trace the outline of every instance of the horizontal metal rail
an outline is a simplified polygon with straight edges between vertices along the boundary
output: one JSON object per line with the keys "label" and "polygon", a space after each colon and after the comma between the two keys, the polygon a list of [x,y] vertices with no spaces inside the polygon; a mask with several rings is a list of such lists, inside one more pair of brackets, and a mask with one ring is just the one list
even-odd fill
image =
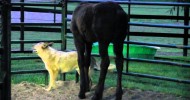
{"label": "horizontal metal rail", "polygon": [[[186,18],[183,16],[176,16],[162,15],[142,15],[134,14],[130,14],[130,18],[134,18],[143,19],[159,19],[166,20],[170,19],[174,20],[178,19],[179,20],[183,20]],[[190,17],[187,19],[190,20]]]}
{"label": "horizontal metal rail", "polygon": [[[50,9],[40,8],[24,7],[24,11],[32,12],[45,13],[43,12],[52,13],[56,13],[61,14],[61,10]],[[21,9],[21,7],[17,7],[19,6],[15,7],[12,7],[12,11],[20,11]]]}
{"label": "horizontal metal rail", "polygon": [[[151,32],[130,32],[129,35],[132,36],[145,36],[158,37],[166,37],[179,38],[183,38],[184,36],[184,34],[170,33],[159,33],[153,32],[155,33]],[[189,33],[187,37],[190,38],[190,34]]]}
{"label": "horizontal metal rail", "polygon": [[[11,60],[27,60],[36,59],[40,59],[40,57],[30,57],[26,56],[28,57],[22,56],[18,57],[11,57]],[[31,50],[31,52],[32,52],[32,51]]]}
{"label": "horizontal metal rail", "polygon": [[[127,35],[134,36],[145,36],[158,37],[168,37],[179,38],[183,38],[184,36],[184,34],[170,33],[163,33],[149,32],[131,32]],[[68,30],[67,28],[67,33],[72,33],[69,28]],[[69,35],[68,38],[73,38],[73,36],[71,35]],[[190,34],[188,34],[187,37],[190,38]]]}
{"label": "horizontal metal rail", "polygon": [[178,45],[174,45],[164,44],[150,43],[139,42],[129,41],[124,41],[124,43],[129,44],[136,44],[141,45],[154,46],[164,47],[177,48],[182,49],[187,48],[185,49],[190,49],[190,46]]}
{"label": "horizontal metal rail", "polygon": [[[126,4],[139,5],[155,5],[170,6],[190,6],[190,3],[175,2],[147,2],[133,1],[112,1],[115,2],[122,4]],[[105,2],[109,0],[69,0],[66,2],[70,3],[68,2],[87,2],[92,3]]]}
{"label": "horizontal metal rail", "polygon": [[71,39],[73,39],[73,35],[66,35],[66,38]]}
{"label": "horizontal metal rail", "polygon": [[[61,32],[61,28],[55,28],[47,27],[43,27],[29,26],[25,26],[24,29],[24,31],[31,31],[44,32]],[[20,26],[13,26],[11,27],[12,31],[20,31]]]}
{"label": "horizontal metal rail", "polygon": [[171,58],[167,57],[169,58],[165,57],[155,56],[157,57],[153,57],[157,60],[167,60],[172,61],[170,60],[175,61],[186,62],[190,64],[190,60],[179,59]]}
{"label": "horizontal metal rail", "polygon": [[11,5],[14,6],[53,6],[51,7],[58,6],[62,6],[58,3],[33,3],[19,2],[12,2]]}
{"label": "horizontal metal rail", "polygon": [[[22,51],[18,50],[12,50],[11,53],[32,53],[34,51],[30,50],[26,50]],[[72,51],[76,51],[74,50],[64,50],[65,52]]]}
{"label": "horizontal metal rail", "polygon": [[125,60],[132,61],[144,62],[151,63],[155,63],[159,64],[157,63],[162,64],[173,65],[186,68],[190,68],[190,64],[186,64],[175,62],[168,61],[158,60],[142,59],[134,58],[124,58]]}
{"label": "horizontal metal rail", "polygon": [[11,73],[12,75],[17,74],[24,74],[37,73],[48,73],[48,71],[44,69],[41,69],[37,70],[25,70],[15,71],[11,71]]}
{"label": "horizontal metal rail", "polygon": [[[30,50],[26,50],[22,51],[18,50],[12,50],[11,53],[32,53],[34,51]],[[64,52],[74,51],[76,50],[64,50]],[[17,61],[17,57],[13,57],[15,61],[16,59]],[[33,57],[31,57],[33,59],[37,59],[39,58]],[[18,59],[22,59],[22,57],[18,57]],[[26,58],[27,59],[25,56],[23,59]],[[30,58],[30,57],[29,56],[28,60]],[[60,49],[60,51],[61,51],[61,50]]]}
{"label": "horizontal metal rail", "polygon": [[63,41],[61,40],[12,40],[11,42],[12,44],[25,43],[35,43],[44,42],[48,42],[61,43]]}
{"label": "horizontal metal rail", "polygon": [[[29,74],[42,73],[47,73],[49,72],[45,69],[40,69],[36,70],[25,70],[15,71],[11,71],[12,76],[13,75],[18,74]],[[73,74],[73,72],[66,72],[69,74]],[[61,73],[64,74],[66,73]],[[74,71],[74,73],[75,73],[75,72]]]}
{"label": "horizontal metal rail", "polygon": [[137,26],[141,26],[154,27],[168,28],[184,29],[190,29],[190,26],[184,25],[180,25],[166,24],[159,24],[145,23],[131,22],[129,22],[129,25]]}
{"label": "horizontal metal rail", "polygon": [[155,79],[168,81],[175,82],[179,83],[190,84],[190,80],[185,80],[173,78],[166,77],[160,76],[151,75],[147,74],[143,74],[130,72],[126,73],[124,72],[121,74],[127,75],[139,77],[148,78]]}
{"label": "horizontal metal rail", "polygon": [[11,53],[32,53],[32,51],[30,50],[23,50],[25,51],[17,50],[11,50]]}
{"label": "horizontal metal rail", "polygon": [[24,23],[20,22],[22,23],[11,23],[11,25],[29,25],[27,26],[32,25],[34,25],[39,26],[37,25],[42,26],[61,26],[63,24],[61,23]]}
{"label": "horizontal metal rail", "polygon": [[[33,51],[31,50],[26,50],[22,51],[18,50],[12,50],[11,53],[33,53]],[[64,50],[64,52],[74,51],[76,50]],[[33,59],[37,59],[39,58],[31,57]],[[16,59],[16,57],[12,57],[14,58],[15,61]],[[20,59],[23,57],[18,57]],[[60,51],[61,51],[61,50],[60,49]]]}

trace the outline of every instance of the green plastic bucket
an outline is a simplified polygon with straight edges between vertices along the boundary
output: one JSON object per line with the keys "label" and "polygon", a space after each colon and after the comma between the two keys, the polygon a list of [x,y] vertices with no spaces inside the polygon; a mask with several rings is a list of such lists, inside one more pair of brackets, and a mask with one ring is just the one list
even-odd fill
{"label": "green plastic bucket", "polygon": [[[161,48],[157,47],[151,46],[146,46],[138,45],[130,44],[129,47],[129,58],[137,58],[150,59],[154,59],[154,57],[156,53],[157,50]],[[99,54],[99,47],[97,42],[93,44],[92,49],[92,53],[95,54]],[[108,52],[109,56],[115,56],[113,50],[113,45],[111,42],[108,48]],[[123,53],[124,57],[128,56],[127,55],[127,44],[124,44]]]}

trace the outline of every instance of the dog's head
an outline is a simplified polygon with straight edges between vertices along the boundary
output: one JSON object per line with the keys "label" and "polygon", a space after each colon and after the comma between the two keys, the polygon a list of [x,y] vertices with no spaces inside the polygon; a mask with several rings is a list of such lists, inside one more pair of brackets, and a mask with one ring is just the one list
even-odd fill
{"label": "dog's head", "polygon": [[38,54],[42,52],[50,46],[54,45],[53,44],[53,42],[47,43],[49,42],[42,42],[35,44],[33,47],[33,52],[37,53]]}

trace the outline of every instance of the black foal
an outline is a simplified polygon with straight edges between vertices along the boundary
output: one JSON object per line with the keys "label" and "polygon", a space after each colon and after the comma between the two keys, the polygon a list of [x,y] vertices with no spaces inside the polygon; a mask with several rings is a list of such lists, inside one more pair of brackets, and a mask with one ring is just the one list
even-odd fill
{"label": "black foal", "polygon": [[74,11],[71,23],[71,30],[73,34],[74,38],[75,45],[78,53],[78,62],[80,70],[80,85],[79,98],[81,99],[85,98],[85,92],[89,91],[90,90],[89,81],[90,81],[88,75],[90,63],[92,44],[94,42],[98,41],[99,45],[99,52],[101,59],[101,65],[100,75],[96,90],[94,95],[91,100],[101,100],[102,98],[104,86],[105,79],[107,72],[108,67],[110,63],[108,52],[108,47],[110,43],[113,43],[114,47],[114,52],[116,56],[116,60],[115,61],[117,69],[118,78],[117,79],[116,100],[121,100],[122,98],[122,86],[121,82],[122,78],[123,62],[123,53],[122,55],[123,47],[123,43],[125,39],[127,33],[128,21],[128,16],[118,3],[111,2],[105,2],[101,3],[93,4],[86,3],[80,4]]}

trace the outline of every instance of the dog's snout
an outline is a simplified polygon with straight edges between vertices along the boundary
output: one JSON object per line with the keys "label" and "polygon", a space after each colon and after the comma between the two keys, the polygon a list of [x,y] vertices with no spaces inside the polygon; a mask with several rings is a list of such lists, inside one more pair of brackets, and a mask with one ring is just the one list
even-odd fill
{"label": "dog's snout", "polygon": [[35,49],[32,50],[33,53],[37,53],[37,50]]}

